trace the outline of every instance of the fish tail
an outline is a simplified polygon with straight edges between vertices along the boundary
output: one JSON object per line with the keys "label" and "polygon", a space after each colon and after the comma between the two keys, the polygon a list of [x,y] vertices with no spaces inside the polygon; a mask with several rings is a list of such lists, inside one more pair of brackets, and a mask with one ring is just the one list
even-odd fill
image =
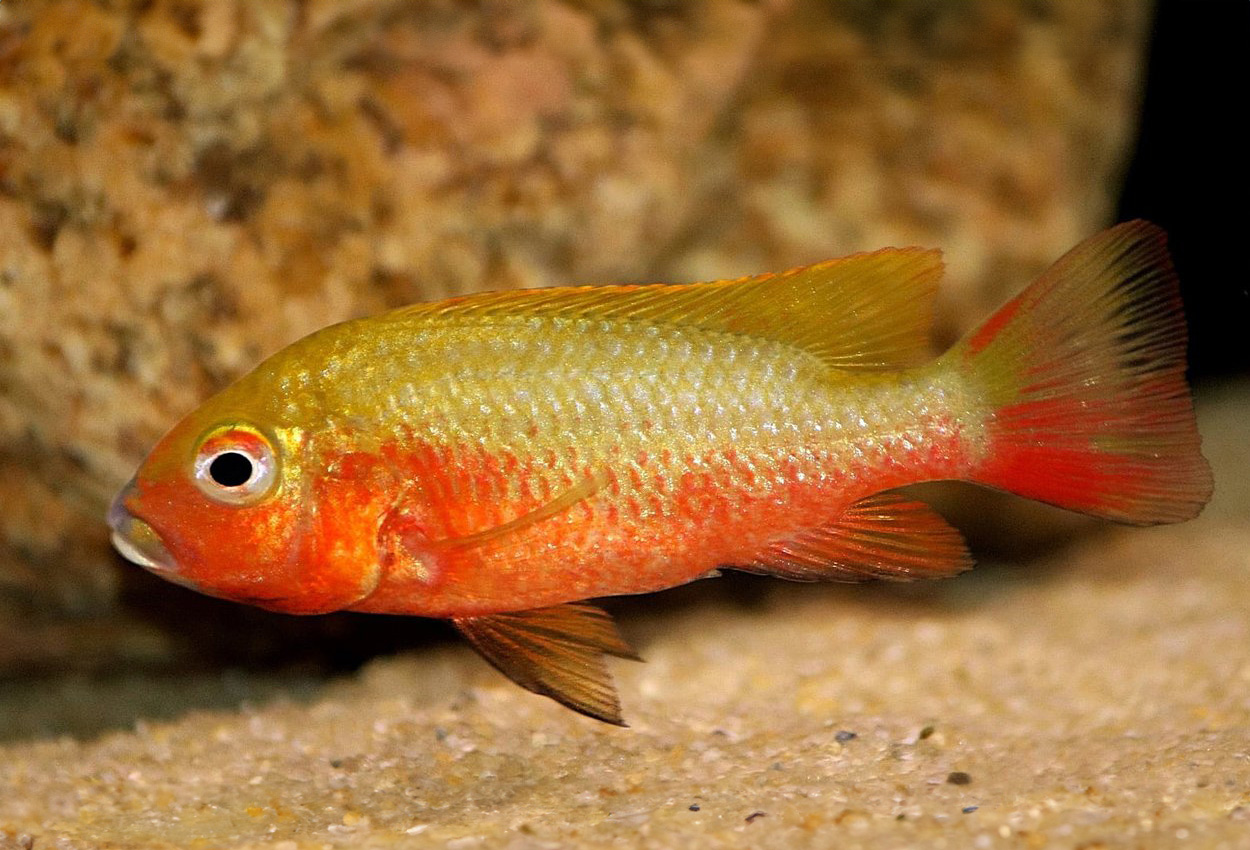
{"label": "fish tail", "polygon": [[979,482],[1076,511],[1133,524],[1147,525],[1182,521],[1196,516],[1211,496],[1213,483],[1210,467],[1202,455],[1189,388],[1185,380],[1187,331],[1180,297],[1163,230],[1145,220],[1120,224],[1079,244],[949,353],[981,391],[989,408],[987,453],[974,477]]}

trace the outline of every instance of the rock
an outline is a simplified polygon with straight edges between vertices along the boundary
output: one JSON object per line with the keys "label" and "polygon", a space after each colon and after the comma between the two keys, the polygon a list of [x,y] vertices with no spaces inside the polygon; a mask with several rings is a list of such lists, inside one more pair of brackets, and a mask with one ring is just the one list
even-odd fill
{"label": "rock", "polygon": [[[109,553],[102,516],[107,500],[176,417],[282,345],[323,325],[407,302],[488,288],[738,275],[889,244],[916,243],[946,247],[951,268],[942,337],[948,339],[1082,236],[1106,223],[1133,121],[1148,9],[1137,3],[824,4],[813,2],[580,3],[545,0],[515,4],[404,3],[399,0],[294,3],[190,2],[105,6],[80,0],[0,6],[0,502],[0,623],[0,670],[170,658],[221,640],[218,629],[174,629],[151,621],[148,611],[182,604],[179,590],[158,588]],[[121,627],[135,638],[103,644],[91,636]]]}

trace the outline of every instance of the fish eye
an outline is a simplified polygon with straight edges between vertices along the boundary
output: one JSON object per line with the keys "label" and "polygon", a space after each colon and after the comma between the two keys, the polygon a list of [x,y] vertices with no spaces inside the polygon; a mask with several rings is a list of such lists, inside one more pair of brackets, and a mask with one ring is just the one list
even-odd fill
{"label": "fish eye", "polygon": [[235,425],[216,430],[201,442],[194,464],[194,479],[197,486],[207,497],[220,503],[241,506],[255,504],[268,496],[277,480],[277,460],[271,444],[263,434],[249,427]]}
{"label": "fish eye", "polygon": [[230,488],[239,487],[250,481],[255,471],[255,466],[250,458],[244,453],[233,451],[225,451],[213,457],[208,466],[208,472],[213,481],[220,486]]}

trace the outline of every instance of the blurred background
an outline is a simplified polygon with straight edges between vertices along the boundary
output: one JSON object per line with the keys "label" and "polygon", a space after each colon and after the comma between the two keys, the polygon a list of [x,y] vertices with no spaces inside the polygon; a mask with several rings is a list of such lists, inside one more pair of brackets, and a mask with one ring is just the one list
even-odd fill
{"label": "blurred background", "polygon": [[[164,430],[200,400],[288,342],[329,323],[416,301],[498,287],[736,277],[888,245],[940,246],[949,264],[934,350],[946,345],[1078,241],[1114,221],[1146,216],[1168,229],[1192,322],[1192,371],[1200,392],[1250,370],[1250,262],[1243,250],[1247,180],[1244,133],[1235,123],[1248,97],[1244,46],[1250,11],[1246,2],[997,0],[686,2],[642,0],[485,3],[165,1],[109,4],[70,0],[0,4],[0,703],[0,737],[79,732],[275,692],[310,693],[326,672],[350,669],[377,654],[445,634],[424,621],[336,616],[299,621],[203,598],[152,577],[112,555],[102,517],[109,499]],[[968,524],[978,550],[1009,556],[1078,533],[1085,525],[1051,512],[961,492],[945,505]],[[153,677],[177,678],[178,688],[145,686]]]}
{"label": "blurred background", "polygon": [[1250,256],[1237,249],[1248,219],[1241,200],[1250,189],[1250,168],[1235,105],[1250,95],[1250,71],[1241,59],[1245,36],[1250,33],[1250,4],[1233,2],[1187,4],[1180,0],[1164,0],[1158,4],[1151,33],[1142,110],[1116,218],[1144,217],[1155,221],[1169,232],[1172,251],[1181,279],[1191,326],[1190,375],[1199,383],[1222,376],[1245,375],[1250,368],[1250,347],[1244,335],[1250,315]]}

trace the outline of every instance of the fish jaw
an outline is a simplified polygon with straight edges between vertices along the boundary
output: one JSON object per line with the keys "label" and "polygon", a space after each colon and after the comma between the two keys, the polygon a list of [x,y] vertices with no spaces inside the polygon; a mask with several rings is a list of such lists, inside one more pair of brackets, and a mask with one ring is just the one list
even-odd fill
{"label": "fish jaw", "polygon": [[194,584],[180,573],[176,560],[152,526],[132,513],[127,504],[137,493],[136,480],[132,478],[122,489],[112,502],[107,515],[107,521],[111,531],[111,540],[114,547],[125,559],[169,581],[185,586],[195,588]]}

